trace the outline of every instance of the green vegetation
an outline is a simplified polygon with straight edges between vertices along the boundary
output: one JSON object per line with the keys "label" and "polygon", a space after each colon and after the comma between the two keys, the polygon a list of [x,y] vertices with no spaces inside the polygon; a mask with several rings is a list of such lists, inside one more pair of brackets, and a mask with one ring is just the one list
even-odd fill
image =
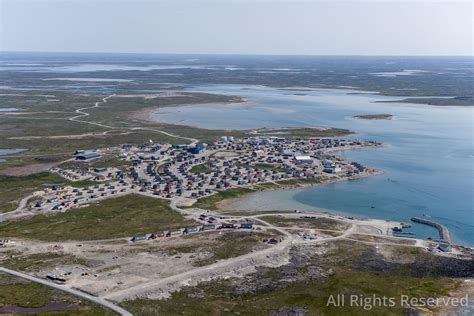
{"label": "green vegetation", "polygon": [[224,191],[221,191],[217,193],[210,196],[206,197],[200,199],[191,206],[192,207],[203,208],[201,209],[218,210],[217,203],[227,199],[236,198],[249,193],[255,192],[256,191],[248,188],[235,188]]}
{"label": "green vegetation", "polygon": [[265,190],[276,189],[280,187],[279,185],[272,182],[266,182],[268,183],[264,183],[258,184],[253,186],[253,188],[260,191],[261,190]]}
{"label": "green vegetation", "polygon": [[282,137],[307,138],[322,137],[329,137],[346,136],[352,134],[351,130],[336,128],[272,128],[257,129],[257,133],[261,135],[270,135]]}
{"label": "green vegetation", "polygon": [[[239,279],[207,282],[194,287],[188,287],[178,292],[173,293],[171,298],[166,300],[158,300],[138,299],[124,302],[122,305],[136,315],[145,315],[151,313],[165,315],[179,314],[184,315],[269,315],[279,310],[287,311],[297,307],[305,309],[308,315],[405,315],[406,311],[400,304],[398,299],[402,294],[414,297],[430,297],[448,294],[450,290],[456,289],[460,282],[445,277],[413,276],[417,268],[408,264],[402,265],[412,273],[383,269],[373,271],[359,266],[383,261],[374,254],[374,246],[363,245],[346,242],[334,242],[332,250],[323,255],[319,254],[305,260],[302,266],[287,269],[284,267],[264,269],[244,280]],[[397,304],[393,307],[385,307],[375,306],[368,311],[361,307],[351,307],[347,304],[341,307],[326,306],[330,295],[345,295],[347,303],[350,295],[375,296],[380,297],[384,296],[397,298]],[[333,272],[326,276],[314,278],[307,277],[307,273],[317,267]]]}
{"label": "green vegetation", "polygon": [[[8,312],[8,306],[11,305],[26,308],[39,308],[43,307],[47,310],[43,312],[36,312],[35,315],[41,314],[44,315],[117,315],[116,313],[88,301],[83,300],[61,291],[52,289],[46,286],[34,283],[18,278],[0,272],[0,313],[11,314],[14,312]],[[58,302],[61,306],[47,307],[51,302]]]}
{"label": "green vegetation", "polygon": [[324,181],[320,178],[306,178],[302,179],[293,179],[276,181],[276,182],[279,186],[286,187],[290,187],[304,185],[313,185],[322,183]]}
{"label": "green vegetation", "polygon": [[389,120],[393,118],[393,115],[389,114],[369,114],[367,115],[359,115],[353,116],[354,118],[372,120]]}
{"label": "green vegetation", "polygon": [[208,173],[212,172],[212,169],[209,168],[207,164],[208,163],[202,163],[204,164],[199,164],[192,167],[191,167],[189,171],[192,173]]}
{"label": "green vegetation", "polygon": [[272,211],[222,211],[222,214],[228,215],[243,216],[249,216],[263,214],[267,214],[286,213],[294,213],[294,211],[281,211],[276,210]]}
{"label": "green vegetation", "polygon": [[400,100],[386,101],[376,101],[382,103],[406,103],[421,104],[425,104],[439,106],[474,106],[474,97],[470,97],[438,98],[408,98]]}
{"label": "green vegetation", "polygon": [[91,168],[106,168],[115,167],[121,169],[125,169],[133,164],[132,163],[131,161],[121,160],[115,157],[107,157],[106,159],[102,159],[96,160],[90,163]]}
{"label": "green vegetation", "polygon": [[79,265],[88,266],[88,262],[84,260],[71,255],[63,255],[55,253],[39,253],[31,255],[23,256],[13,256],[12,258],[2,261],[1,264],[3,267],[21,271],[38,271],[44,268],[60,265],[69,265],[75,264]]}
{"label": "green vegetation", "polygon": [[184,239],[190,238],[184,245],[174,246],[169,246],[165,248],[161,247],[160,250],[164,250],[171,256],[184,253],[197,253],[201,254],[206,253],[212,254],[207,258],[200,258],[192,262],[194,266],[204,266],[212,264],[218,261],[235,257],[248,253],[255,249],[265,247],[262,241],[279,235],[279,233],[275,231],[256,232],[252,231],[239,231],[225,232],[225,230],[222,234],[215,232],[211,232],[205,240],[201,240],[197,242],[192,240],[192,238],[202,238],[204,237],[183,236]]}
{"label": "green vegetation", "polygon": [[[35,111],[35,119],[28,119],[31,115],[6,116],[0,114],[0,148],[26,148],[30,150],[26,153],[10,155],[15,158],[10,159],[6,156],[7,162],[0,165],[1,169],[13,166],[19,166],[39,162],[57,162],[67,159],[76,149],[89,149],[111,147],[125,143],[140,144],[150,139],[162,143],[187,143],[188,140],[163,134],[159,130],[164,130],[173,134],[213,140],[222,135],[222,130],[213,131],[170,124],[157,124],[149,122],[140,121],[131,116],[131,112],[176,105],[221,102],[240,102],[239,97],[200,93],[182,93],[174,96],[154,98],[132,97],[117,97],[109,99],[107,103],[101,103],[99,107],[86,109],[90,116],[80,118],[83,122],[70,121],[69,118],[78,115],[74,111],[80,108],[85,108],[93,106],[95,102],[99,101],[107,95],[87,95],[56,91],[50,93],[63,102],[50,102],[36,91],[25,91],[22,96],[0,96],[0,99],[5,106],[21,109],[23,114],[29,111]],[[103,127],[87,123],[87,121],[100,123],[110,127]],[[87,134],[83,137],[59,138],[55,136],[73,136]],[[130,126],[144,128],[130,130]],[[235,135],[246,134],[237,131]],[[60,111],[60,113],[50,113],[50,111]]]}
{"label": "green vegetation", "polygon": [[[34,91],[24,90],[21,96],[0,96],[3,105],[23,110],[16,116],[0,115],[0,132],[3,136],[0,140],[0,148],[28,148],[29,152],[6,156],[7,162],[0,164],[1,169],[16,166],[22,166],[35,163],[56,163],[71,157],[74,150],[113,147],[124,143],[139,144],[151,139],[161,143],[188,143],[187,139],[169,136],[160,132],[160,130],[179,136],[196,138],[206,142],[211,142],[223,135],[238,137],[250,136],[248,130],[230,130],[215,129],[211,130],[187,126],[151,122],[140,119],[131,114],[145,110],[188,104],[242,102],[241,97],[201,93],[181,93],[173,95],[154,98],[132,97],[115,97],[108,99],[108,103],[101,103],[99,107],[86,109],[90,116],[80,118],[83,122],[72,121],[68,119],[78,114],[73,111],[78,109],[90,107],[107,95],[88,95],[57,91],[43,91],[52,94],[62,102],[49,102],[48,99]],[[260,129],[260,133],[281,133],[288,137],[315,137],[338,136],[350,134],[348,130],[333,128],[324,129],[314,128],[292,128],[279,130],[273,129]],[[103,127],[86,123],[89,122],[99,122],[109,127]],[[35,112],[35,119],[27,119],[31,116],[22,113]],[[40,128],[47,125],[48,129]],[[136,129],[137,125],[143,129]],[[59,111],[54,114],[50,111]]]}
{"label": "green vegetation", "polygon": [[160,230],[185,226],[193,223],[171,209],[167,201],[136,195],[128,195],[121,197],[105,200],[99,204],[81,208],[73,208],[63,213],[52,215],[38,215],[30,219],[16,222],[8,222],[0,223],[0,237],[21,237],[49,241],[82,240],[92,240],[122,237],[128,237],[133,235],[149,233]]}
{"label": "green vegetation", "polygon": [[266,216],[260,218],[265,221],[271,224],[278,226],[285,227],[294,225],[303,228],[308,228],[326,230],[344,230],[348,229],[350,225],[341,221],[334,219],[324,217],[310,218],[300,217],[302,218],[288,218],[276,216]]}
{"label": "green vegetation", "polygon": [[[412,239],[407,239],[411,237],[407,236],[404,236],[404,238],[399,238],[395,240],[379,236],[361,235],[359,234],[351,234],[350,238],[356,240],[372,242],[395,242],[399,244],[410,245],[414,245],[416,244],[416,240]],[[406,251],[419,253],[421,248],[401,247],[400,250],[402,252]]]}
{"label": "green vegetation", "polygon": [[94,182],[90,180],[86,180],[74,182],[69,181],[54,173],[42,172],[26,176],[10,176],[0,175],[0,213],[14,210],[17,206],[19,200],[27,196],[33,192],[43,188],[43,184],[62,183],[78,187],[88,186],[94,184]]}
{"label": "green vegetation", "polygon": [[271,171],[275,171],[285,173],[287,173],[289,170],[286,168],[281,167],[270,164],[263,163],[259,163],[251,166],[252,167],[267,170]]}
{"label": "green vegetation", "polygon": [[218,243],[210,249],[207,250],[213,253],[210,258],[199,260],[194,264],[198,266],[206,266],[221,260],[239,256],[248,253],[256,246],[261,243],[263,239],[267,239],[272,237],[272,234],[260,232],[259,233],[249,232],[229,232],[218,237],[217,239]]}

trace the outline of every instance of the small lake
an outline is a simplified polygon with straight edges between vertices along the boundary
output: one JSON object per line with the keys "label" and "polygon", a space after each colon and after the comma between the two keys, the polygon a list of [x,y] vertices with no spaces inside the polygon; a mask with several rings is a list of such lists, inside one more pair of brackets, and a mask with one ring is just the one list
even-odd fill
{"label": "small lake", "polygon": [[[384,171],[383,175],[354,181],[342,182],[324,186],[295,190],[261,192],[243,197],[232,206],[236,208],[330,210],[337,213],[409,222],[411,217],[425,215],[447,226],[456,242],[474,245],[474,134],[473,126],[474,107],[447,107],[400,103],[381,103],[377,102],[398,99],[394,97],[379,96],[367,93],[355,93],[351,90],[303,89],[281,89],[259,86],[223,85],[189,86],[188,91],[196,91],[241,96],[247,99],[247,103],[233,105],[209,104],[167,108],[153,112],[152,117],[155,121],[208,128],[239,129],[267,127],[304,127],[319,126],[347,128],[358,133],[352,137],[383,142],[386,146],[380,149],[344,151],[339,154],[349,159],[373,166]],[[392,120],[371,120],[353,119],[352,116],[366,114],[391,114],[396,117]],[[429,236],[438,237],[435,230],[415,224],[413,229],[421,239]]]}
{"label": "small lake", "polygon": [[11,154],[20,153],[28,150],[26,149],[4,149],[0,148],[0,156],[11,155]]}
{"label": "small lake", "polygon": [[20,110],[16,108],[0,108],[0,112],[15,112]]}
{"label": "small lake", "polygon": [[[20,153],[28,150],[26,149],[4,149],[0,148],[0,156],[10,155],[13,154]],[[0,163],[2,163],[6,161],[5,159],[1,159],[0,157]]]}

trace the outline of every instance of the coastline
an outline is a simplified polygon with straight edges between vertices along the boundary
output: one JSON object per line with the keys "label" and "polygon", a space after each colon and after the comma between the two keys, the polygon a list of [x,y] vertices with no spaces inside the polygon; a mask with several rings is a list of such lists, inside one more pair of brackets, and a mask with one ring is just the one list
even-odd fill
{"label": "coastline", "polygon": [[[241,101],[221,102],[194,103],[171,104],[153,107],[143,109],[135,111],[130,112],[129,117],[133,119],[137,119],[147,123],[160,124],[168,124],[172,125],[174,124],[158,121],[152,119],[154,113],[155,113],[161,109],[176,107],[187,106],[193,106],[205,104],[214,104],[218,105],[221,104],[225,106],[237,106],[245,104],[249,104],[253,102],[242,98]],[[190,127],[201,128],[197,126],[185,125]]]}
{"label": "coastline", "polygon": [[[327,179],[321,182],[317,183],[306,183],[302,181],[298,183],[294,184],[285,185],[284,182],[286,181],[280,181],[283,183],[273,183],[269,182],[269,184],[273,184],[275,186],[266,186],[263,184],[257,188],[259,189],[252,192],[242,193],[239,197],[233,198],[225,199],[216,203],[219,211],[231,211],[230,206],[234,203],[241,199],[243,196],[247,196],[261,192],[302,189],[314,187],[318,187],[344,181],[350,181],[367,178],[373,176],[379,176],[385,173],[381,170],[375,169],[371,169],[371,171],[369,174],[359,175],[349,178],[345,177],[337,179]],[[323,212],[331,212],[331,209],[326,211],[320,211]],[[259,210],[252,210],[246,210],[249,211],[260,211]],[[333,213],[331,214],[338,215],[337,213]],[[247,211],[245,210],[237,210],[240,211]],[[262,212],[266,212],[264,211],[260,210]]]}

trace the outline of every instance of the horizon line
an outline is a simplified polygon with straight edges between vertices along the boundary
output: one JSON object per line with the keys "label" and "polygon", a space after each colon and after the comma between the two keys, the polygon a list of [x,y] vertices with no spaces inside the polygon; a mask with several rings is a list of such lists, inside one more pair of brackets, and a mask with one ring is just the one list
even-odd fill
{"label": "horizon line", "polygon": [[9,53],[28,54],[26,53],[37,54],[90,54],[88,55],[97,54],[104,54],[127,55],[190,55],[213,56],[271,56],[294,57],[467,57],[474,58],[474,55],[437,55],[433,54],[417,55],[402,54],[398,55],[383,55],[361,54],[283,54],[261,53],[196,53],[156,52],[95,52],[73,51],[20,51],[0,50],[0,54]]}

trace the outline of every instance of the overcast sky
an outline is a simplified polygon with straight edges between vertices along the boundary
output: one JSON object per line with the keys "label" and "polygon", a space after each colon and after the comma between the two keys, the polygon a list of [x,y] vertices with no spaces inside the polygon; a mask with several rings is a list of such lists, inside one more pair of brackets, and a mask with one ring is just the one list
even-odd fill
{"label": "overcast sky", "polygon": [[345,55],[473,55],[473,9],[471,1],[446,1],[396,0],[350,1],[246,0],[127,0],[0,0],[1,19],[0,24],[0,51],[114,52],[153,53],[202,53]]}

